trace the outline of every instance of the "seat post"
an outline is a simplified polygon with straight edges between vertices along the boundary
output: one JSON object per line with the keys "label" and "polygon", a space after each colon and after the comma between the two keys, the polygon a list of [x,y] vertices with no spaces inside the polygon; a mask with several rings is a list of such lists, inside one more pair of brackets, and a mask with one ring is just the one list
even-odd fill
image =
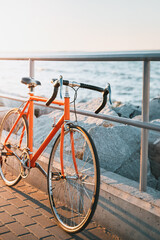
{"label": "seat post", "polygon": [[35,86],[31,84],[28,85],[29,91],[29,93],[34,93],[34,88]]}

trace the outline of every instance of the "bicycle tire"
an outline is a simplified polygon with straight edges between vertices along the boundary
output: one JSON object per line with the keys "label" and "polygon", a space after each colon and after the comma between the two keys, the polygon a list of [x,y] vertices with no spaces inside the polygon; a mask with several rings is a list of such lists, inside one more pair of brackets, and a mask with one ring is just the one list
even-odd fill
{"label": "bicycle tire", "polygon": [[[60,150],[60,145],[61,133],[57,138],[53,146],[50,156],[48,168],[48,191],[50,203],[51,208],[54,216],[61,228],[67,232],[72,233],[76,233],[82,231],[89,223],[95,211],[97,204],[99,195],[100,183],[100,173],[99,162],[97,152],[93,141],[88,133],[81,127],[72,125],[65,130],[64,135],[63,159],[64,163],[64,173],[66,177],[62,179],[60,168],[60,156],[59,158]],[[76,171],[72,160],[71,153],[70,134],[73,131],[74,139],[74,147],[78,172],[78,179],[76,179]]]}
{"label": "bicycle tire", "polygon": [[[7,155],[7,150],[2,146],[4,146],[4,142],[8,134],[15,122],[19,115],[19,110],[15,108],[16,109],[11,109],[5,116],[2,121],[0,128],[0,136],[1,152],[0,157],[1,155],[0,166],[0,174],[6,185],[11,186],[12,186],[19,182],[21,178],[21,164],[19,160],[12,154],[13,155]],[[19,156],[21,155],[24,148],[28,146],[28,123],[26,118],[24,114],[19,120],[16,126],[8,140],[6,144],[13,151]],[[23,136],[21,144],[20,143],[20,139],[22,132],[23,130]]]}

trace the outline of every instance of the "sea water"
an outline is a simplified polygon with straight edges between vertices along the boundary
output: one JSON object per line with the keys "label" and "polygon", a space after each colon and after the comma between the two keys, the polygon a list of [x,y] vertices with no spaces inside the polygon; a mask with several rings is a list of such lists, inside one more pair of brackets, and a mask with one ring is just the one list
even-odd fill
{"label": "sea water", "polygon": [[[35,79],[41,81],[41,86],[37,86],[35,90],[36,95],[50,97],[52,93],[53,89],[53,85],[51,83],[51,78],[58,78],[61,74],[65,80],[66,79],[72,81],[80,82],[95,85],[101,87],[105,87],[109,82],[112,89],[112,101],[119,101],[123,103],[129,102],[135,105],[141,105],[142,99],[142,90],[143,68],[143,62],[62,62],[40,61],[35,61]],[[21,83],[21,78],[29,76],[29,61],[0,61],[0,94],[9,94],[15,96],[20,96],[27,97],[28,90],[27,86]],[[150,83],[150,99],[160,96],[160,62],[151,62]],[[84,102],[90,100],[94,98],[101,97],[101,93],[96,92],[88,90],[80,89],[78,91],[78,95],[77,102]],[[71,91],[71,99],[74,92]]]}

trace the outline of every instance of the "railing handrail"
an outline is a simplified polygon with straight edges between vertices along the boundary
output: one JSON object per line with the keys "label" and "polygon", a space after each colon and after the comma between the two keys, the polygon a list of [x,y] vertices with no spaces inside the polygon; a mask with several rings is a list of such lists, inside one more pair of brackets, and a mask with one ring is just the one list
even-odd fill
{"label": "railing handrail", "polygon": [[[152,123],[143,122],[138,120],[134,120],[122,117],[117,116],[113,116],[100,113],[99,114],[95,114],[94,112],[82,110],[77,108],[76,111],[72,108],[70,108],[70,112],[82,115],[99,119],[106,120],[107,120],[124,124],[129,125],[136,127],[160,132],[160,125]],[[0,98],[8,99],[10,100],[17,101],[22,103],[27,101],[28,99],[29,98],[19,97],[15,97],[4,94],[0,94]],[[64,107],[52,104],[46,108],[49,108],[64,111]],[[45,107],[47,106],[43,103],[35,102],[35,105],[43,107]]]}
{"label": "railing handrail", "polygon": [[0,60],[23,60],[44,61],[160,61],[160,50],[156,50],[158,51],[135,51],[113,52],[109,52],[93,53],[95,52],[76,54],[77,53],[73,54],[64,53],[66,54],[58,53],[54,53],[49,55],[45,54],[31,54],[27,56],[23,54],[14,54],[7,56],[9,54],[0,54]]}

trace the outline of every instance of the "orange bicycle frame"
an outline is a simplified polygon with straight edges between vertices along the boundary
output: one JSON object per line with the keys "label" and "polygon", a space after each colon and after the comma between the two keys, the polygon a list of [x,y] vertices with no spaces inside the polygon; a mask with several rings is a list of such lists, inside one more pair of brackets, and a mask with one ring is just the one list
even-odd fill
{"label": "orange bicycle frame", "polygon": [[[39,102],[45,102],[48,100],[45,98],[36,96],[35,97],[33,93],[29,93],[29,98],[27,102],[23,108],[14,124],[7,137],[4,143],[4,146],[6,143],[17,124],[20,118],[25,114],[28,120],[29,125],[29,129],[28,136],[29,136],[28,140],[28,144],[30,159],[30,165],[31,167],[35,167],[35,163],[38,158],[47,146],[59,129],[61,128],[60,153],[60,157],[61,169],[62,176],[64,176],[63,156],[63,152],[64,132],[64,125],[65,121],[69,121],[70,119],[70,108],[69,97],[64,98],[64,101],[61,101],[55,100],[51,103],[58,105],[64,106],[64,113],[57,123],[50,132],[44,141],[34,154],[33,153],[33,126],[34,106],[34,101]],[[76,172],[78,173],[76,162],[74,154],[74,142],[72,134],[71,135],[71,142],[72,156]],[[20,138],[19,147],[21,144],[24,132],[23,128]],[[5,147],[8,152],[12,152],[6,145]]]}

